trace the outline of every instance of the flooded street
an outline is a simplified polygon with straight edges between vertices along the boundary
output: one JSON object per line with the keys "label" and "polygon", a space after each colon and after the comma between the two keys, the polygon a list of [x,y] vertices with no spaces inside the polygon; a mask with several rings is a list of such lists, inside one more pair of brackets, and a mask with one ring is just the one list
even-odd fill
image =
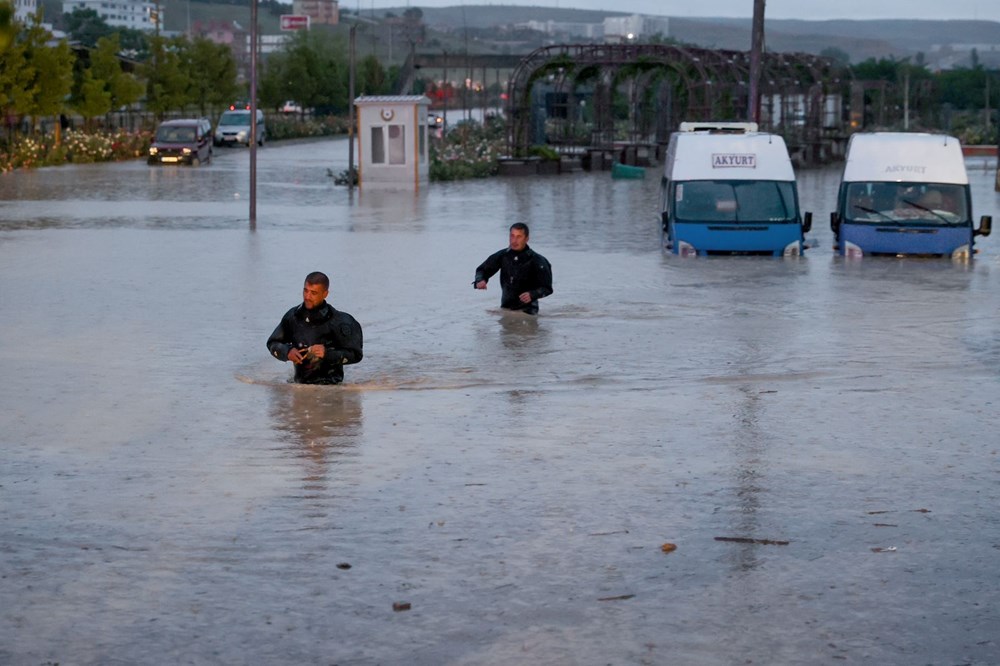
{"label": "flooded street", "polygon": [[[0,572],[0,664],[485,664],[1000,664],[1000,437],[1000,236],[977,239],[978,256],[969,264],[917,259],[846,262],[833,255],[830,223],[840,168],[800,172],[802,209],[815,213],[809,251],[798,261],[739,257],[682,260],[659,250],[656,172],[641,180],[612,180],[608,172],[433,184],[423,192],[349,192],[328,176],[348,168],[344,140],[272,143],[259,152],[258,229],[248,232],[247,151],[222,149],[210,165],[196,169],[149,168],[144,161],[44,169],[0,176]],[[271,359],[263,344],[284,312],[301,300],[302,279],[312,269],[331,275],[331,302],[365,327],[365,357],[338,387],[290,386],[291,366]],[[552,261],[555,291],[536,318],[500,312],[497,279],[485,293],[470,288],[475,266],[507,243],[507,226],[528,222],[532,246]],[[1000,214],[992,164],[969,160],[975,217]]]}

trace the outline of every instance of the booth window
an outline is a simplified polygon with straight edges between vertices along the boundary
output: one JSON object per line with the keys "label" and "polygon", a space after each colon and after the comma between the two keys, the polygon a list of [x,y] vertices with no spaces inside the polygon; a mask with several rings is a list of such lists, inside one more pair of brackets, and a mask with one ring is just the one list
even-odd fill
{"label": "booth window", "polygon": [[427,150],[426,144],[427,130],[426,124],[419,128],[419,145],[418,149],[419,155],[419,163],[423,163],[426,162]]}
{"label": "booth window", "polygon": [[371,163],[376,164],[385,163],[385,157],[384,132],[382,126],[371,126]]}
{"label": "booth window", "polygon": [[401,165],[406,163],[405,128],[403,125],[388,125],[389,147],[389,163],[395,165]]}
{"label": "booth window", "polygon": [[[387,161],[386,157],[388,152],[388,163],[392,165],[402,165],[406,163],[405,126],[399,124],[384,126],[371,126],[371,163],[376,164],[385,164]],[[388,134],[388,139],[386,139],[386,129]]]}

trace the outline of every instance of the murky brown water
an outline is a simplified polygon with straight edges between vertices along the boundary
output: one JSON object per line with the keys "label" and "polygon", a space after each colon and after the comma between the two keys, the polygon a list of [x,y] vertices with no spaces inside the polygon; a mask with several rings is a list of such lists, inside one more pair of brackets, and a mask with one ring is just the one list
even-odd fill
{"label": "murky brown water", "polygon": [[[386,192],[349,195],[325,174],[347,168],[344,143],[269,144],[261,153],[257,233],[247,232],[246,151],[224,151],[205,169],[149,169],[143,162],[51,169],[0,177],[0,649],[2,664],[667,664],[1000,664],[1000,469],[996,431],[1000,391],[1000,238],[985,238],[971,266],[921,260],[844,262],[832,256],[828,222],[838,170],[801,173],[800,196],[816,216],[812,250],[798,262],[742,258],[681,261],[658,250],[656,179],[613,182],[607,173],[433,185],[419,195]],[[338,388],[288,386],[289,368],[268,357],[263,342],[314,268],[331,274],[334,305],[353,313],[366,328],[365,358]],[[517,219],[532,225],[532,243],[554,266],[555,290],[536,319],[499,313],[496,284],[484,294],[470,288],[474,266],[506,242],[506,226]],[[973,169],[975,214],[1000,214],[990,172]],[[717,541],[717,537],[790,542],[786,545]]]}

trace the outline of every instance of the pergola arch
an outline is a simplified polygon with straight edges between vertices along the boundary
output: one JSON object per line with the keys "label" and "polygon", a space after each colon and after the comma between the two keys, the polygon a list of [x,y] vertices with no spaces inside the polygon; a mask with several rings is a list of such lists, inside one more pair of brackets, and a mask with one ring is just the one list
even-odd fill
{"label": "pergola arch", "polygon": [[[509,155],[525,156],[539,133],[538,105],[533,98],[533,88],[542,79],[568,96],[571,109],[582,86],[588,85],[594,102],[588,139],[579,138],[588,133],[577,130],[558,138],[563,143],[567,138],[578,145],[598,146],[613,137],[616,131],[615,100],[622,88],[627,88],[629,108],[625,141],[663,143],[682,120],[745,120],[748,114],[750,57],[746,52],[660,44],[581,44],[545,46],[523,58],[513,72],[508,83],[507,114]],[[797,139],[804,143],[820,140],[825,125],[824,107],[831,92],[843,100],[849,81],[849,73],[828,59],[808,54],[768,54],[762,59],[761,96],[766,103],[760,118],[762,127]]]}

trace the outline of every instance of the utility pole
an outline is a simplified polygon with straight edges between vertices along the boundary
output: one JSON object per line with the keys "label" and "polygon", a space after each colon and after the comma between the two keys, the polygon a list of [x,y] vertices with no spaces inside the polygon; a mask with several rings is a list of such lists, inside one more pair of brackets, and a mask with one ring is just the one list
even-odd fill
{"label": "utility pole", "polygon": [[251,21],[249,38],[250,42],[250,135],[249,140],[250,156],[250,186],[249,223],[251,232],[256,230],[256,195],[257,175],[256,171],[257,125],[257,50],[258,28],[257,24],[258,4],[257,0],[251,0]]}
{"label": "utility pole", "polygon": [[349,153],[348,186],[349,190],[353,190],[354,184],[354,175],[355,171],[354,164],[355,124],[355,112],[354,108],[355,90],[356,48],[356,32],[357,24],[356,22],[350,26],[349,35],[349,127],[348,131],[349,141]]}
{"label": "utility pole", "polygon": [[909,120],[910,82],[910,71],[909,64],[908,62],[903,66],[905,67],[904,74],[904,131],[909,131]]}
{"label": "utility pole", "polygon": [[762,69],[762,57],[764,46],[764,26],[765,0],[754,0],[754,11],[752,23],[752,39],[750,57],[748,117],[751,122],[760,122],[760,85]]}

